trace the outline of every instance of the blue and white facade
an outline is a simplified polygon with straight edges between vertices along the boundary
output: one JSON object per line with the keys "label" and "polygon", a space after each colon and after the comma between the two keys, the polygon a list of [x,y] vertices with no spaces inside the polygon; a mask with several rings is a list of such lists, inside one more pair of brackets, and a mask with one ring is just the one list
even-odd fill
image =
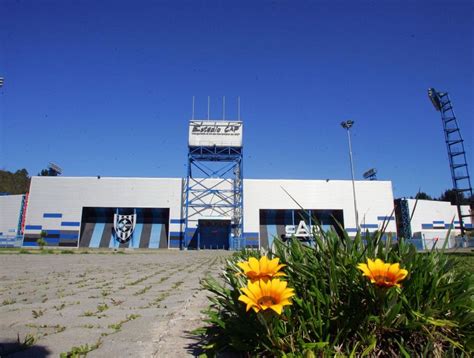
{"label": "blue and white facade", "polygon": [[[23,246],[35,246],[42,230],[46,233],[45,241],[52,246],[102,248],[147,248],[151,249],[166,248],[182,248],[185,224],[183,189],[185,179],[177,178],[36,177],[32,177],[24,230]],[[270,247],[275,237],[284,238],[291,226],[298,226],[303,220],[308,228],[316,216],[324,228],[336,227],[333,216],[352,234],[357,230],[354,213],[351,181],[337,180],[265,180],[245,179],[243,201],[243,239],[246,247]],[[355,181],[361,230],[374,231],[387,224],[386,232],[396,233],[392,187],[390,181]],[[222,238],[224,224],[214,217],[213,225],[202,228],[201,249],[229,248],[225,240],[230,240],[230,235]],[[133,232],[128,242],[119,244],[114,229],[114,217],[116,213],[127,215],[136,215]],[[209,211],[203,214],[203,220],[210,221]],[[190,249],[198,247],[191,242]]]}

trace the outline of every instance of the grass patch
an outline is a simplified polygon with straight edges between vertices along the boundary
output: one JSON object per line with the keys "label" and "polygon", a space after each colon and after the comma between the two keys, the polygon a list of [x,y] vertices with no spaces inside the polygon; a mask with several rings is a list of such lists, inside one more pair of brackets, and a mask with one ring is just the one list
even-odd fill
{"label": "grass patch", "polygon": [[61,254],[75,254],[75,251],[71,250],[61,250],[61,252],[60,250]]}
{"label": "grass patch", "polygon": [[3,306],[7,305],[11,305],[16,303],[16,300],[11,298],[3,300],[2,304]]}
{"label": "grass patch", "polygon": [[60,358],[67,358],[84,357],[89,353],[97,349],[101,346],[102,342],[100,339],[98,341],[91,345],[85,344],[86,345],[77,346],[73,346],[68,352],[64,352],[60,354]]}
{"label": "grass patch", "polygon": [[152,288],[151,284],[150,286],[146,286],[142,289],[138,291],[133,294],[135,296],[141,295],[145,293]]}

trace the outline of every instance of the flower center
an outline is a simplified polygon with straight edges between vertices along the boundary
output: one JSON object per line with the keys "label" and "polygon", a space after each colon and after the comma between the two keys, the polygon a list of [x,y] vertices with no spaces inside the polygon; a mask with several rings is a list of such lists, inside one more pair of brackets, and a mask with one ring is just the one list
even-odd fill
{"label": "flower center", "polygon": [[264,296],[259,299],[258,299],[257,303],[262,306],[271,306],[277,303],[274,297],[268,296]]}

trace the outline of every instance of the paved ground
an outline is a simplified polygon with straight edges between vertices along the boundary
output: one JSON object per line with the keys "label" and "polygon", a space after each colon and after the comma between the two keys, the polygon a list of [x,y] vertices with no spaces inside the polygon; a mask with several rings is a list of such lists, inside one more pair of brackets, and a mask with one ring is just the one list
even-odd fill
{"label": "paved ground", "polygon": [[[190,347],[194,342],[188,333],[202,324],[201,310],[207,306],[206,292],[199,290],[199,279],[208,274],[216,276],[229,253],[222,251],[181,252],[175,251],[160,251],[152,253],[100,254],[8,254],[0,256],[0,356],[25,357],[59,356],[63,352],[71,352],[75,346],[78,352],[91,350],[88,357],[175,357],[192,356],[194,352]],[[18,340],[30,348],[19,352]]]}

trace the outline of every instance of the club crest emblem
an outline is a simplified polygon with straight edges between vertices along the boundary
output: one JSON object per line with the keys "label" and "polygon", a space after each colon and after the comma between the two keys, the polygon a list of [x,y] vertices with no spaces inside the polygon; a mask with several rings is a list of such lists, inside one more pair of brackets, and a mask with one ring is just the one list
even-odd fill
{"label": "club crest emblem", "polygon": [[135,228],[136,220],[136,214],[130,215],[124,215],[114,214],[114,228],[116,235],[116,240],[121,243],[125,243],[129,241],[133,232]]}

